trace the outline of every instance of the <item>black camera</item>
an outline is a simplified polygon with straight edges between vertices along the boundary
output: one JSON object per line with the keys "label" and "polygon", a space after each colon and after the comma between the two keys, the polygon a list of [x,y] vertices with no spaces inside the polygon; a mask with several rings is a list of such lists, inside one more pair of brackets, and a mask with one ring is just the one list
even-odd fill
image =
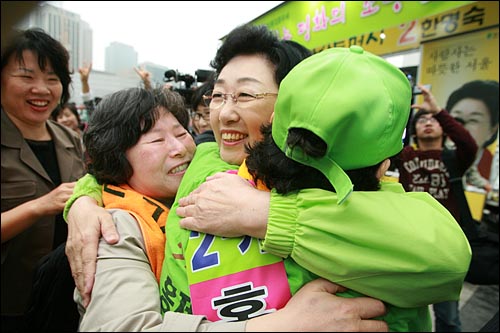
{"label": "black camera", "polygon": [[181,82],[185,83],[180,85],[174,85],[173,90],[179,93],[184,97],[186,101],[190,102],[193,91],[196,87],[192,88],[193,83],[198,82],[204,82],[213,75],[214,72],[209,70],[203,70],[199,69],[195,71],[196,78],[189,74],[182,74],[175,70],[169,70],[164,73],[164,82]]}
{"label": "black camera", "polygon": [[178,72],[174,70],[169,70],[165,72],[164,77],[164,81],[167,82],[173,82],[171,81],[178,82],[184,82],[185,84],[186,89],[189,89],[194,82],[195,82],[195,78],[191,75],[187,74],[181,74]]}

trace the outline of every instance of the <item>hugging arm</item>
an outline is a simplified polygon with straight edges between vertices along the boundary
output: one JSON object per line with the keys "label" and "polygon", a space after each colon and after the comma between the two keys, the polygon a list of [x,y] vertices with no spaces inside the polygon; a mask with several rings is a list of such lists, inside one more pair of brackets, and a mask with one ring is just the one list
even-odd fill
{"label": "hugging arm", "polygon": [[160,313],[160,303],[158,283],[151,269],[144,247],[144,242],[138,225],[130,215],[123,211],[114,211],[113,218],[118,222],[117,227],[121,237],[117,244],[111,245],[104,241],[100,241],[95,285],[91,304],[84,310],[79,294],[74,294],[83,315],[79,330],[84,331],[94,331],[98,329],[106,331],[141,331],[146,329],[152,331],[315,331],[387,331],[387,325],[382,321],[369,319],[385,314],[385,307],[381,301],[363,297],[350,299],[335,296],[336,292],[344,291],[344,288],[322,279],[315,280],[307,284],[296,293],[284,308],[270,314],[253,318],[246,322],[208,322],[204,317],[171,312],[166,312],[163,318]]}
{"label": "hugging arm", "polygon": [[66,253],[71,267],[72,273],[75,283],[83,298],[83,305],[87,306],[90,300],[90,294],[93,286],[96,267],[96,261],[99,238],[102,236],[108,243],[113,244],[117,242],[119,237],[110,214],[102,207],[102,202],[101,185],[98,184],[93,176],[87,174],[78,181],[75,187],[73,194],[66,204],[64,211],[64,217],[68,224],[68,237],[66,245]]}
{"label": "hugging arm", "polygon": [[[459,226],[446,209],[426,193],[405,193],[401,185],[397,183],[383,183],[381,191],[361,192],[352,192],[349,205],[337,205],[335,192],[316,189],[307,189],[285,195],[274,192],[266,193],[268,202],[263,204],[257,197],[260,191],[237,180],[235,175],[217,175],[179,202],[184,206],[176,212],[185,216],[180,222],[182,227],[228,237],[249,233],[252,219],[256,221],[254,229],[259,229],[259,234],[265,233],[262,243],[265,251],[285,258],[290,256],[301,266],[322,277],[362,293],[401,307],[417,307],[457,298],[470,260],[470,248]],[[434,235],[446,235],[446,246],[435,241]],[[418,244],[410,248],[407,244]],[[369,272],[380,272],[376,276]]]}
{"label": "hugging arm", "polygon": [[206,182],[202,184],[186,197],[179,199],[179,206],[175,212],[183,218],[179,222],[182,228],[228,237],[235,237],[247,235],[257,238],[263,239],[266,233],[270,198],[270,192],[257,190],[245,180],[238,175],[221,172],[207,178]]}

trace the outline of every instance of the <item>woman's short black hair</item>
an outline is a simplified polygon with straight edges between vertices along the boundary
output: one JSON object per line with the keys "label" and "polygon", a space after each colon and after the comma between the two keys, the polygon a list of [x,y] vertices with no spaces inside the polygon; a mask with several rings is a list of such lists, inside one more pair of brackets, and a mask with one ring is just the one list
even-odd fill
{"label": "woman's short black hair", "polygon": [[214,75],[211,75],[205,82],[194,90],[192,95],[191,102],[191,108],[193,112],[197,109],[198,105],[203,104],[204,106],[204,103],[203,96],[208,94],[212,92],[214,87]]}
{"label": "woman's short black hair", "polygon": [[498,124],[499,120],[499,82],[492,80],[475,80],[466,83],[456,90],[451,93],[447,101],[446,108],[448,112],[460,101],[466,98],[470,98],[480,100],[487,106],[490,116],[490,126],[492,127]]}
{"label": "woman's short black hair", "polygon": [[[468,98],[475,99],[483,102],[486,106],[489,112],[490,127],[492,128],[498,125],[499,121],[499,82],[492,80],[474,80],[464,84],[464,85],[451,93],[447,101],[446,109],[449,113],[455,105],[462,100]],[[482,146],[487,147],[497,139],[497,131],[495,131],[490,138],[483,143]]]}
{"label": "woman's short black hair", "polygon": [[188,129],[189,115],[185,106],[183,97],[178,93],[167,89],[159,88],[150,90],[142,88],[128,88],[106,96],[100,102],[91,116],[86,130],[83,135],[83,139],[89,158],[88,171],[95,176],[96,180],[101,184],[105,183],[117,185],[126,183],[134,172],[124,153],[137,143],[141,136],[152,128],[163,112],[170,112],[184,128]]}
{"label": "woman's short black hair", "polygon": [[69,54],[65,47],[60,42],[53,38],[43,30],[39,28],[33,28],[22,31],[16,31],[11,38],[8,45],[3,48],[1,62],[2,71],[13,55],[19,63],[24,64],[23,51],[30,50],[38,56],[38,66],[44,71],[49,61],[55,73],[60,80],[63,88],[60,104],[66,103],[70,98],[69,86],[71,83],[71,72],[69,68]]}
{"label": "woman's short black hair", "polygon": [[232,58],[241,55],[263,54],[275,67],[275,79],[278,86],[283,79],[294,66],[312,54],[310,50],[298,43],[290,40],[280,40],[276,34],[265,26],[255,26],[247,24],[238,27],[234,29],[227,35],[222,44],[217,51],[215,58],[211,61],[210,65],[215,69],[217,76]]}

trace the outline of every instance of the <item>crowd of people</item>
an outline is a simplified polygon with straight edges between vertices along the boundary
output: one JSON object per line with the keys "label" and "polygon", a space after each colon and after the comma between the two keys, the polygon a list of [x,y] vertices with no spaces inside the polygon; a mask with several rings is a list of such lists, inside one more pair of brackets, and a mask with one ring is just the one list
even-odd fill
{"label": "crowd of people", "polygon": [[[2,51],[1,91],[2,103],[2,330],[9,332],[37,329],[64,331],[432,331],[430,305],[434,309],[436,331],[461,331],[458,303],[471,258],[471,248],[460,226],[460,211],[451,189],[444,153],[452,155],[466,180],[480,167],[485,191],[492,190],[480,163],[498,127],[498,83],[493,81],[473,81],[451,95],[444,109],[427,88],[421,85],[422,102],[412,104],[412,86],[401,70],[358,46],[330,49],[314,54],[297,42],[281,40],[265,26],[241,25],[228,34],[212,60],[214,75],[195,88],[189,101],[169,86],[153,87],[149,73],[140,67],[135,69],[143,84],[100,97],[93,96],[89,83],[92,64],[79,68],[83,102],[90,117],[83,123],[70,95],[69,54],[62,44],[38,28],[17,32]],[[467,111],[471,104],[485,112],[481,117],[490,119],[488,134],[474,128],[476,114]],[[399,171],[399,182],[387,182],[384,177],[392,162]],[[403,147],[402,136],[410,118],[413,144]],[[493,98],[482,97],[483,87],[496,87]],[[486,134],[481,142],[473,135]]]}

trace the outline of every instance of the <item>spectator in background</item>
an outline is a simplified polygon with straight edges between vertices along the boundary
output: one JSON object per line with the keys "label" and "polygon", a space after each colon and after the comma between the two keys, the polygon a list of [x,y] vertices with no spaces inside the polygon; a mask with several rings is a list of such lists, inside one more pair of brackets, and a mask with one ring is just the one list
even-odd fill
{"label": "spectator in background", "polygon": [[[454,142],[455,149],[451,151],[457,162],[457,172],[463,175],[472,164],[476,155],[477,147],[474,139],[468,131],[444,109],[440,108],[434,97],[426,87],[419,85],[424,99],[423,103],[411,106],[420,110],[414,114],[411,123],[411,131],[416,147],[412,145],[406,146],[401,153],[394,160],[400,173],[399,180],[407,191],[428,192],[435,198],[460,222],[460,209],[459,204],[452,191],[447,167],[443,161],[444,142],[447,138]],[[458,305],[458,301],[448,301],[434,304],[435,322],[435,329],[439,332],[461,332],[461,326]]]}
{"label": "spectator in background", "polygon": [[211,96],[214,84],[213,77],[211,77],[200,86],[194,90],[191,101],[191,116],[193,133],[195,138],[195,141],[197,145],[204,142],[213,142],[216,140],[210,124],[210,108],[206,105],[204,97]]}
{"label": "spectator in background", "polygon": [[490,191],[492,187],[491,182],[498,176],[498,170],[493,170],[492,167],[493,156],[498,143],[499,105],[499,86],[498,81],[488,80],[475,80],[467,83],[451,93],[446,104],[446,108],[452,116],[462,122],[464,126],[470,133],[475,140],[479,148],[474,162],[470,169],[465,173],[465,179],[467,183],[486,190]]}
{"label": "spectator in background", "polygon": [[51,119],[73,130],[78,133],[81,138],[86,125],[82,123],[75,103],[70,102],[63,105],[58,105],[51,115]]}
{"label": "spectator in background", "polygon": [[66,103],[62,105],[58,105],[51,115],[51,119],[75,131],[79,136],[82,147],[83,155],[82,157],[85,161],[85,148],[83,142],[83,132],[85,129],[86,124],[82,123],[75,103]]}
{"label": "spectator in background", "polygon": [[32,280],[37,263],[40,259],[65,242],[67,235],[67,226],[62,217],[62,209],[73,191],[75,181],[83,175],[84,169],[80,139],[76,133],[65,126],[49,120],[51,113],[59,103],[66,103],[69,99],[69,87],[71,80],[69,66],[69,54],[62,44],[40,29],[30,29],[16,33],[7,45],[2,45],[1,70],[1,144],[2,166],[1,228],[2,250],[1,277],[1,323],[3,332],[20,332],[25,324],[24,317],[32,288]]}

